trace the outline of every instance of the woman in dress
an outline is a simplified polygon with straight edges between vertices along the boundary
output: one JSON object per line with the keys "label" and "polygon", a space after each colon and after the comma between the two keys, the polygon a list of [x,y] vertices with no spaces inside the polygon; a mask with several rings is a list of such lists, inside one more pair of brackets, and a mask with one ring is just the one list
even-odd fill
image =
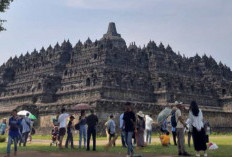
{"label": "woman in dress", "polygon": [[81,111],[81,115],[79,119],[79,127],[80,125],[79,134],[79,148],[81,148],[82,140],[83,137],[84,141],[84,148],[86,148],[87,134],[86,129],[86,125],[87,119],[86,121],[85,111],[83,111],[85,110]]}
{"label": "woman in dress", "polygon": [[137,119],[137,140],[136,138],[137,142],[137,146],[139,147],[143,147],[145,146],[144,139],[145,122],[144,117],[145,115],[141,112],[143,111],[139,111],[137,114],[138,118]]}
{"label": "woman in dress", "polygon": [[203,116],[202,112],[199,108],[196,102],[194,101],[192,101],[190,106],[189,115],[189,125],[190,129],[192,132],[193,141],[195,150],[196,152],[196,156],[199,157],[200,157],[200,151],[204,151],[204,157],[208,157],[207,156],[206,136],[203,121]]}

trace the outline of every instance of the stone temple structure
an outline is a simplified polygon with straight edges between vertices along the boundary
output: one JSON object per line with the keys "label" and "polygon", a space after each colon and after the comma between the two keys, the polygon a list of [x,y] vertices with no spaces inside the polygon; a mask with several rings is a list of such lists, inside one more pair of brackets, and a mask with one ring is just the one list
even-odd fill
{"label": "stone temple structure", "polygon": [[80,40],[76,45],[72,46],[69,40],[64,42],[60,45],[57,43],[54,47],[50,46],[46,49],[36,50],[23,56],[11,58],[4,64],[0,68],[0,117],[7,117],[12,109],[27,109],[39,117],[37,124],[41,131],[51,125],[51,117],[62,107],[69,109],[74,105],[82,102],[91,104],[96,110],[99,117],[104,121],[112,113],[117,116],[122,112],[124,103],[127,101],[134,103],[135,110],[142,110],[146,113],[152,113],[155,117],[166,103],[172,103],[176,100],[181,101],[187,106],[192,100],[196,100],[204,112],[205,118],[211,122],[212,126],[216,129],[231,129],[232,123],[232,72],[229,67],[217,62],[211,57],[205,55],[201,57],[197,55],[193,57],[188,58],[175,53],[169,45],[166,48],[161,42],[158,46],[154,41],[150,41],[147,45],[142,48],[138,47],[133,43],[127,46],[125,41],[117,31],[114,23],[110,23],[107,32],[100,40],[92,41],[88,38],[83,44]]}

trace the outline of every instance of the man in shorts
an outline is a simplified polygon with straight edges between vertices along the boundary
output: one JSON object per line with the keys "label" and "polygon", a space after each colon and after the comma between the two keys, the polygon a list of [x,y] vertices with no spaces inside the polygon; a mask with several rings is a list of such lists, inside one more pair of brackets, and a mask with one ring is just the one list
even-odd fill
{"label": "man in shorts", "polygon": [[65,113],[65,108],[62,108],[61,111],[61,113],[58,119],[59,125],[59,148],[62,148],[62,143],[64,135],[65,137],[66,129],[66,123],[67,119],[69,116],[69,114],[67,113]]}

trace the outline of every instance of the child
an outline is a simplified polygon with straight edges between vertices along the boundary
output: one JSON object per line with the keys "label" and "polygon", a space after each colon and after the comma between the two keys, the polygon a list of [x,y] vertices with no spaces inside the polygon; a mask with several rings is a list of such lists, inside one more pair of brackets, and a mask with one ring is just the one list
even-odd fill
{"label": "child", "polygon": [[160,139],[163,146],[169,146],[170,145],[170,141],[169,132],[166,132],[166,133],[160,136]]}
{"label": "child", "polygon": [[[112,116],[111,114],[110,119],[107,123],[107,128],[109,135],[109,142],[111,142],[111,140],[115,137],[116,129],[116,125],[113,119],[113,114]],[[113,143],[114,147],[115,145],[115,140]]]}
{"label": "child", "polygon": [[11,114],[12,116],[9,120],[9,133],[8,138],[7,151],[7,155],[4,157],[10,157],[10,153],[12,141],[13,141],[14,145],[14,154],[16,157],[17,153],[17,143],[19,135],[19,131],[20,121],[18,116],[17,118],[17,111],[15,110],[13,110]]}
{"label": "child", "polygon": [[66,142],[65,147],[68,148],[68,143],[71,142],[71,148],[74,149],[73,140],[72,129],[74,128],[73,125],[73,120],[75,119],[74,116],[70,116],[70,120],[67,127],[67,134],[68,134]]}

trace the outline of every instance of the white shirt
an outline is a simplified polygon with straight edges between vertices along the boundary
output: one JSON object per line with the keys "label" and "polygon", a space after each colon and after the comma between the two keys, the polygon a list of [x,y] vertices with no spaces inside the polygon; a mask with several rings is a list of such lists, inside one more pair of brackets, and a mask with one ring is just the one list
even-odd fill
{"label": "white shirt", "polygon": [[194,116],[192,112],[190,110],[189,115],[189,120],[190,118],[189,122],[190,130],[192,130],[192,126],[193,126],[199,131],[204,127],[203,120],[203,115],[201,110],[199,110],[199,112],[198,116]]}
{"label": "white shirt", "polygon": [[65,113],[64,113],[60,115],[58,119],[59,124],[59,128],[66,128],[66,121],[69,116],[69,114]]}
{"label": "white shirt", "polygon": [[145,125],[146,129],[147,130],[152,130],[152,126],[153,120],[149,115],[146,115],[145,117],[146,127]]}

